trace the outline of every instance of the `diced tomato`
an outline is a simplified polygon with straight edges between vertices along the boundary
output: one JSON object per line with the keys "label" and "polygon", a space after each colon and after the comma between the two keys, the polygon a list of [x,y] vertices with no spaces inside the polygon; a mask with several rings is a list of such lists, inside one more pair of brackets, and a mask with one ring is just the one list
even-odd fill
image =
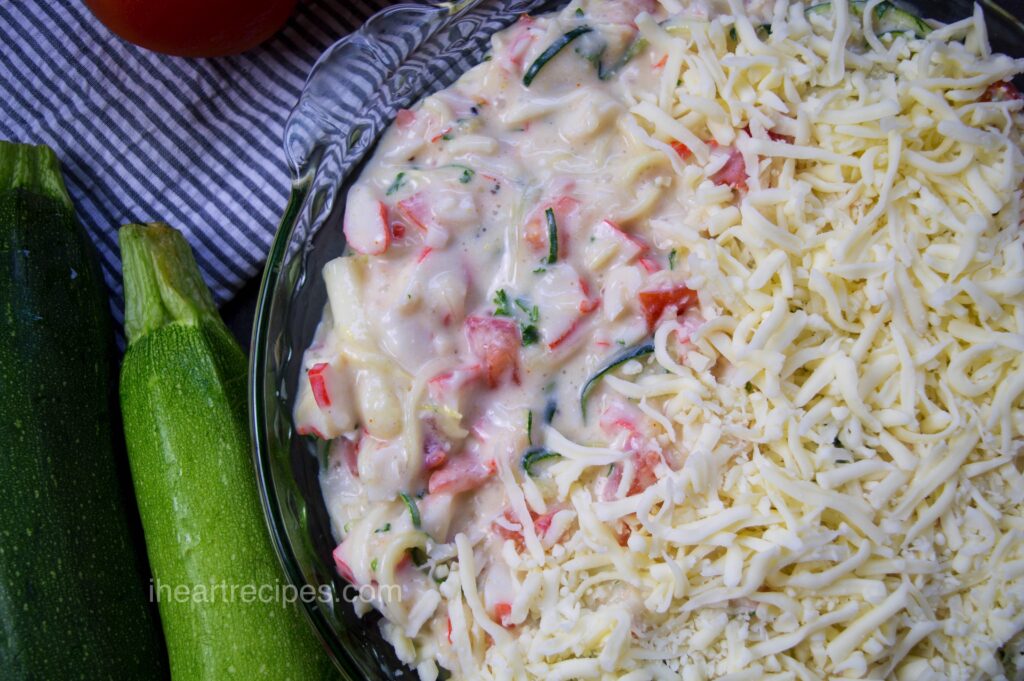
{"label": "diced tomato", "polygon": [[527,222],[525,230],[525,239],[534,252],[545,253],[549,251],[549,231],[546,212],[550,207],[555,218],[558,240],[558,256],[563,259],[568,253],[568,244],[567,231],[573,214],[578,208],[580,202],[569,196],[562,196],[554,200],[544,203],[533,214]]}
{"label": "diced tomato", "polygon": [[731,148],[728,159],[724,166],[714,173],[710,178],[716,185],[727,185],[736,189],[743,190],[747,189],[747,176],[745,163],[742,155],[738,149]]}
{"label": "diced tomato", "polygon": [[999,81],[989,85],[981,97],[979,101],[986,102],[1004,102],[1024,99],[1024,96],[1018,88],[1010,81]]}
{"label": "diced tomato", "polygon": [[550,350],[555,350],[566,342],[575,332],[580,326],[582,319],[578,317],[572,324],[563,334],[547,345]]}
{"label": "diced tomato", "polygon": [[406,109],[399,109],[396,115],[395,121],[398,127],[402,128],[412,124],[416,118],[416,114],[412,110]]}
{"label": "diced tomato", "polygon": [[508,49],[506,53],[508,62],[514,69],[517,72],[522,70],[524,59],[530,48],[536,39],[536,36],[529,30],[534,22],[532,18],[523,15],[511,30],[515,31],[515,37],[511,39]]}
{"label": "diced tomato", "polygon": [[393,239],[401,239],[405,237],[406,231],[406,227],[403,223],[395,221],[391,225],[391,232]]}
{"label": "diced tomato", "polygon": [[312,393],[317,404],[322,410],[331,407],[331,400],[324,374],[328,370],[330,365],[324,361],[316,364],[309,369],[307,373]]}
{"label": "diced tomato", "polygon": [[465,321],[466,335],[470,350],[481,362],[491,388],[500,384],[505,376],[511,374],[513,381],[518,382],[518,355],[521,342],[519,328],[514,320],[492,317],[470,316]]}
{"label": "diced tomato", "polygon": [[632,528],[626,523],[622,521],[621,527],[618,533],[617,540],[618,544],[622,547],[626,547],[632,532]]}
{"label": "diced tomato", "polygon": [[[642,492],[659,480],[656,473],[656,466],[662,462],[662,456],[655,451],[650,449],[643,451],[635,451],[630,455],[634,466],[633,477],[629,488],[626,492],[626,496],[631,496]],[[602,496],[606,501],[616,498],[623,477],[623,465],[620,463],[615,465],[611,473],[606,480],[602,492]],[[641,440],[632,438],[630,442],[638,442]]]}
{"label": "diced tomato", "polygon": [[[513,540],[518,551],[522,552],[526,546],[519,518],[511,508],[506,508],[502,516],[503,523],[495,522],[492,526],[494,532],[503,538]],[[534,529],[539,538],[543,540],[551,524],[557,510],[551,510],[545,514],[539,515],[530,510],[530,515],[534,525]],[[512,529],[507,525],[515,525],[520,529]]]}
{"label": "diced tomato", "polygon": [[689,159],[692,155],[692,151],[683,143],[679,141],[672,141],[671,146],[682,159],[685,160]]}
{"label": "diced tomato", "polygon": [[338,574],[347,581],[353,584],[357,584],[354,574],[351,568],[342,557],[342,543],[332,552]]}
{"label": "diced tomato", "polygon": [[789,144],[793,144],[795,139],[794,137],[775,132],[771,130],[767,130],[767,134],[769,138],[774,141],[779,141],[784,142]]}
{"label": "diced tomato", "polygon": [[496,472],[496,463],[492,460],[483,463],[472,451],[464,451],[460,454],[450,457],[443,467],[433,472],[428,481],[428,493],[441,493],[456,494],[478,488]]}
{"label": "diced tomato", "polygon": [[350,247],[357,252],[366,255],[381,255],[390,247],[392,232],[389,224],[387,208],[384,203],[376,199],[372,191],[364,187],[358,187],[349,194],[343,222],[343,232]]}
{"label": "diced tomato", "polygon": [[653,65],[653,69],[660,69],[664,67],[667,62],[668,55],[666,54],[662,56],[660,60]]}
{"label": "diced tomato", "polygon": [[634,452],[632,456],[634,467],[634,475],[633,480],[627,495],[631,495],[636,494],[645,490],[658,480],[655,470],[658,464],[662,462],[662,456],[657,452],[649,449],[642,452]]}
{"label": "diced tomato", "polygon": [[511,622],[511,603],[501,602],[494,605],[494,619],[505,628],[513,628],[514,626]]}
{"label": "diced tomato", "polygon": [[358,448],[357,444],[345,437],[340,437],[333,440],[331,446],[331,458],[340,458],[343,463],[350,474],[355,478],[359,478],[358,463]]}
{"label": "diced tomato", "polygon": [[428,381],[428,392],[432,400],[439,403],[449,404],[452,397],[457,395],[464,388],[477,380],[481,375],[481,368],[478,364],[467,367],[450,370],[437,375]]}
{"label": "diced tomato", "polygon": [[656,272],[661,270],[661,268],[657,262],[650,258],[646,257],[642,257],[638,260],[640,264],[648,274],[652,274]]}
{"label": "diced tomato", "polygon": [[297,434],[304,436],[312,435],[322,440],[328,440],[315,426],[308,425],[299,426],[296,430]]}
{"label": "diced tomato", "polygon": [[422,193],[416,193],[409,197],[398,202],[397,207],[400,215],[409,223],[422,231],[426,232],[432,220],[431,210],[425,197]]}
{"label": "diced tomato", "polygon": [[669,288],[641,291],[638,296],[643,313],[649,329],[653,329],[664,314],[666,310],[673,309],[677,315],[682,313],[689,307],[697,302],[697,297],[696,293],[684,285],[679,285]]}

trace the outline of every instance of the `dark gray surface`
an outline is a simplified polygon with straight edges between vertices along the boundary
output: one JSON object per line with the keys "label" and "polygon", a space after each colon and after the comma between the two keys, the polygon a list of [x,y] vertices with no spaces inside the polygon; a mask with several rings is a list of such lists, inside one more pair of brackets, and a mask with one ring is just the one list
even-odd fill
{"label": "dark gray surface", "polygon": [[243,286],[236,296],[221,308],[221,314],[230,329],[240,343],[243,349],[248,353],[250,348],[251,336],[260,282],[260,277],[255,277]]}

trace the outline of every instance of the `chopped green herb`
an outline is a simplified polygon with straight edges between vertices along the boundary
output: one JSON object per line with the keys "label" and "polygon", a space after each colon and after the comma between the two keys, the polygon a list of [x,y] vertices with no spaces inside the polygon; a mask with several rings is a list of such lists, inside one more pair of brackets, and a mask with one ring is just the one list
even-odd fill
{"label": "chopped green herb", "polygon": [[547,272],[545,267],[538,267],[531,271],[535,274],[539,274]]}
{"label": "chopped green herb", "polygon": [[405,172],[399,172],[392,183],[386,191],[386,195],[390,196],[399,190],[405,183]]}
{"label": "chopped green herb", "polygon": [[558,236],[557,225],[553,209],[549,207],[545,212],[548,230],[549,244],[549,252],[547,260],[547,264],[552,264],[557,263],[559,246],[558,245]]}
{"label": "chopped green herb", "polygon": [[347,534],[350,530],[351,526],[351,522],[346,522],[344,526],[343,527],[343,532]]}
{"label": "chopped green herb", "polygon": [[378,566],[378,560],[377,558],[373,558],[370,563],[371,571],[376,571]]}
{"label": "chopped green herb", "polygon": [[625,340],[621,339],[617,339],[616,342],[617,344],[621,346],[625,346],[626,344]]}
{"label": "chopped green herb", "polygon": [[522,346],[524,347],[535,344],[539,341],[539,332],[535,325],[529,324],[531,325],[521,325]]}
{"label": "chopped green herb", "polygon": [[527,430],[528,444],[532,446],[533,443],[532,438],[532,429],[533,417],[532,410],[528,410],[527,415]]}
{"label": "chopped green herb", "polygon": [[475,171],[470,167],[460,164],[449,164],[449,167],[462,170],[463,171],[458,181],[463,184],[467,184],[472,181],[475,175]]}
{"label": "chopped green herb", "polygon": [[614,464],[610,464],[605,475],[610,476],[613,474],[614,470]]}
{"label": "chopped green herb", "polygon": [[414,527],[418,529],[421,527],[421,516],[416,502],[406,493],[402,492],[400,496],[405,503],[410,513],[412,521]]}
{"label": "chopped green herb", "polygon": [[561,455],[557,453],[542,447],[532,447],[524,453],[522,460],[522,465],[525,472],[531,477],[534,475],[532,468],[535,464],[541,461],[554,458],[561,458]]}
{"label": "chopped green herb", "polygon": [[584,12],[581,8],[577,8],[575,11],[575,15],[579,17],[580,17],[584,16]]}
{"label": "chopped green herb", "polygon": [[508,317],[512,316],[512,311],[509,304],[509,300],[506,291],[503,289],[499,289],[496,293],[493,301],[496,307],[495,312],[495,316],[503,316]]}
{"label": "chopped green herb", "polygon": [[836,436],[833,442],[833,446],[837,448],[844,448],[843,444],[840,440],[838,436]]}
{"label": "chopped green herb", "polygon": [[527,314],[530,321],[533,322],[537,322],[539,318],[539,308],[535,305],[531,308],[529,305],[529,301],[523,298],[517,298],[515,301],[516,306],[520,308],[523,312]]}
{"label": "chopped green herb", "polygon": [[677,257],[677,251],[674,249],[670,251],[668,257],[669,269],[674,270],[676,265]]}
{"label": "chopped green herb", "polygon": [[450,132],[445,132],[440,138],[444,141],[449,141],[454,138]]}
{"label": "chopped green herb", "polygon": [[749,381],[747,381],[744,387],[745,387],[745,391],[748,393],[752,393],[754,389],[753,384]]}
{"label": "chopped green herb", "polygon": [[387,523],[383,526],[374,531],[376,532],[374,533],[384,533],[389,532],[391,528],[391,523]]}

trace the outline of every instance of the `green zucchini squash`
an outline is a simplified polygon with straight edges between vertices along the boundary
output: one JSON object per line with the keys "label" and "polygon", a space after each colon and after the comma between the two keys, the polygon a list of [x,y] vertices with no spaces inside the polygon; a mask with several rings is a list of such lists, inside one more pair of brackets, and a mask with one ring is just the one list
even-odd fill
{"label": "green zucchini squash", "polygon": [[125,327],[129,345],[122,365],[121,398],[129,457],[169,654],[172,678],[176,681],[238,679],[303,680],[335,677],[336,673],[295,602],[283,602],[284,580],[264,521],[252,464],[246,408],[247,358],[219,316],[185,239],[166,224],[126,225],[120,232],[125,288]]}
{"label": "green zucchini squash", "polygon": [[166,665],[155,609],[148,603],[144,560],[132,547],[131,520],[134,510],[126,485],[127,471],[120,479],[113,437],[113,336],[107,297],[93,248],[76,219],[54,153],[46,147],[0,142],[0,394],[4,400],[0,416],[0,629],[0,676],[6,681],[34,679],[148,679],[165,677]]}

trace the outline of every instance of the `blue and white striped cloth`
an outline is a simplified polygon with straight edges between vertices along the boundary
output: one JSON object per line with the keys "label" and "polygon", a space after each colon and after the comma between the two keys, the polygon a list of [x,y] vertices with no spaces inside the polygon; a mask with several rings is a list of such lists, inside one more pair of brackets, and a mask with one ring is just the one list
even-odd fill
{"label": "blue and white striped cloth", "polygon": [[359,26],[367,17],[389,3],[385,0],[306,0],[279,35],[247,54],[219,59],[181,59],[148,52],[117,39],[78,1],[0,0],[0,139],[49,144],[61,159],[68,188],[81,220],[98,247],[104,275],[114,295],[116,314],[120,316],[121,282],[116,230],[123,223],[163,220],[185,232],[218,302],[225,301],[260,270],[288,195],[289,179],[282,150],[282,128],[314,61],[330,44]]}

